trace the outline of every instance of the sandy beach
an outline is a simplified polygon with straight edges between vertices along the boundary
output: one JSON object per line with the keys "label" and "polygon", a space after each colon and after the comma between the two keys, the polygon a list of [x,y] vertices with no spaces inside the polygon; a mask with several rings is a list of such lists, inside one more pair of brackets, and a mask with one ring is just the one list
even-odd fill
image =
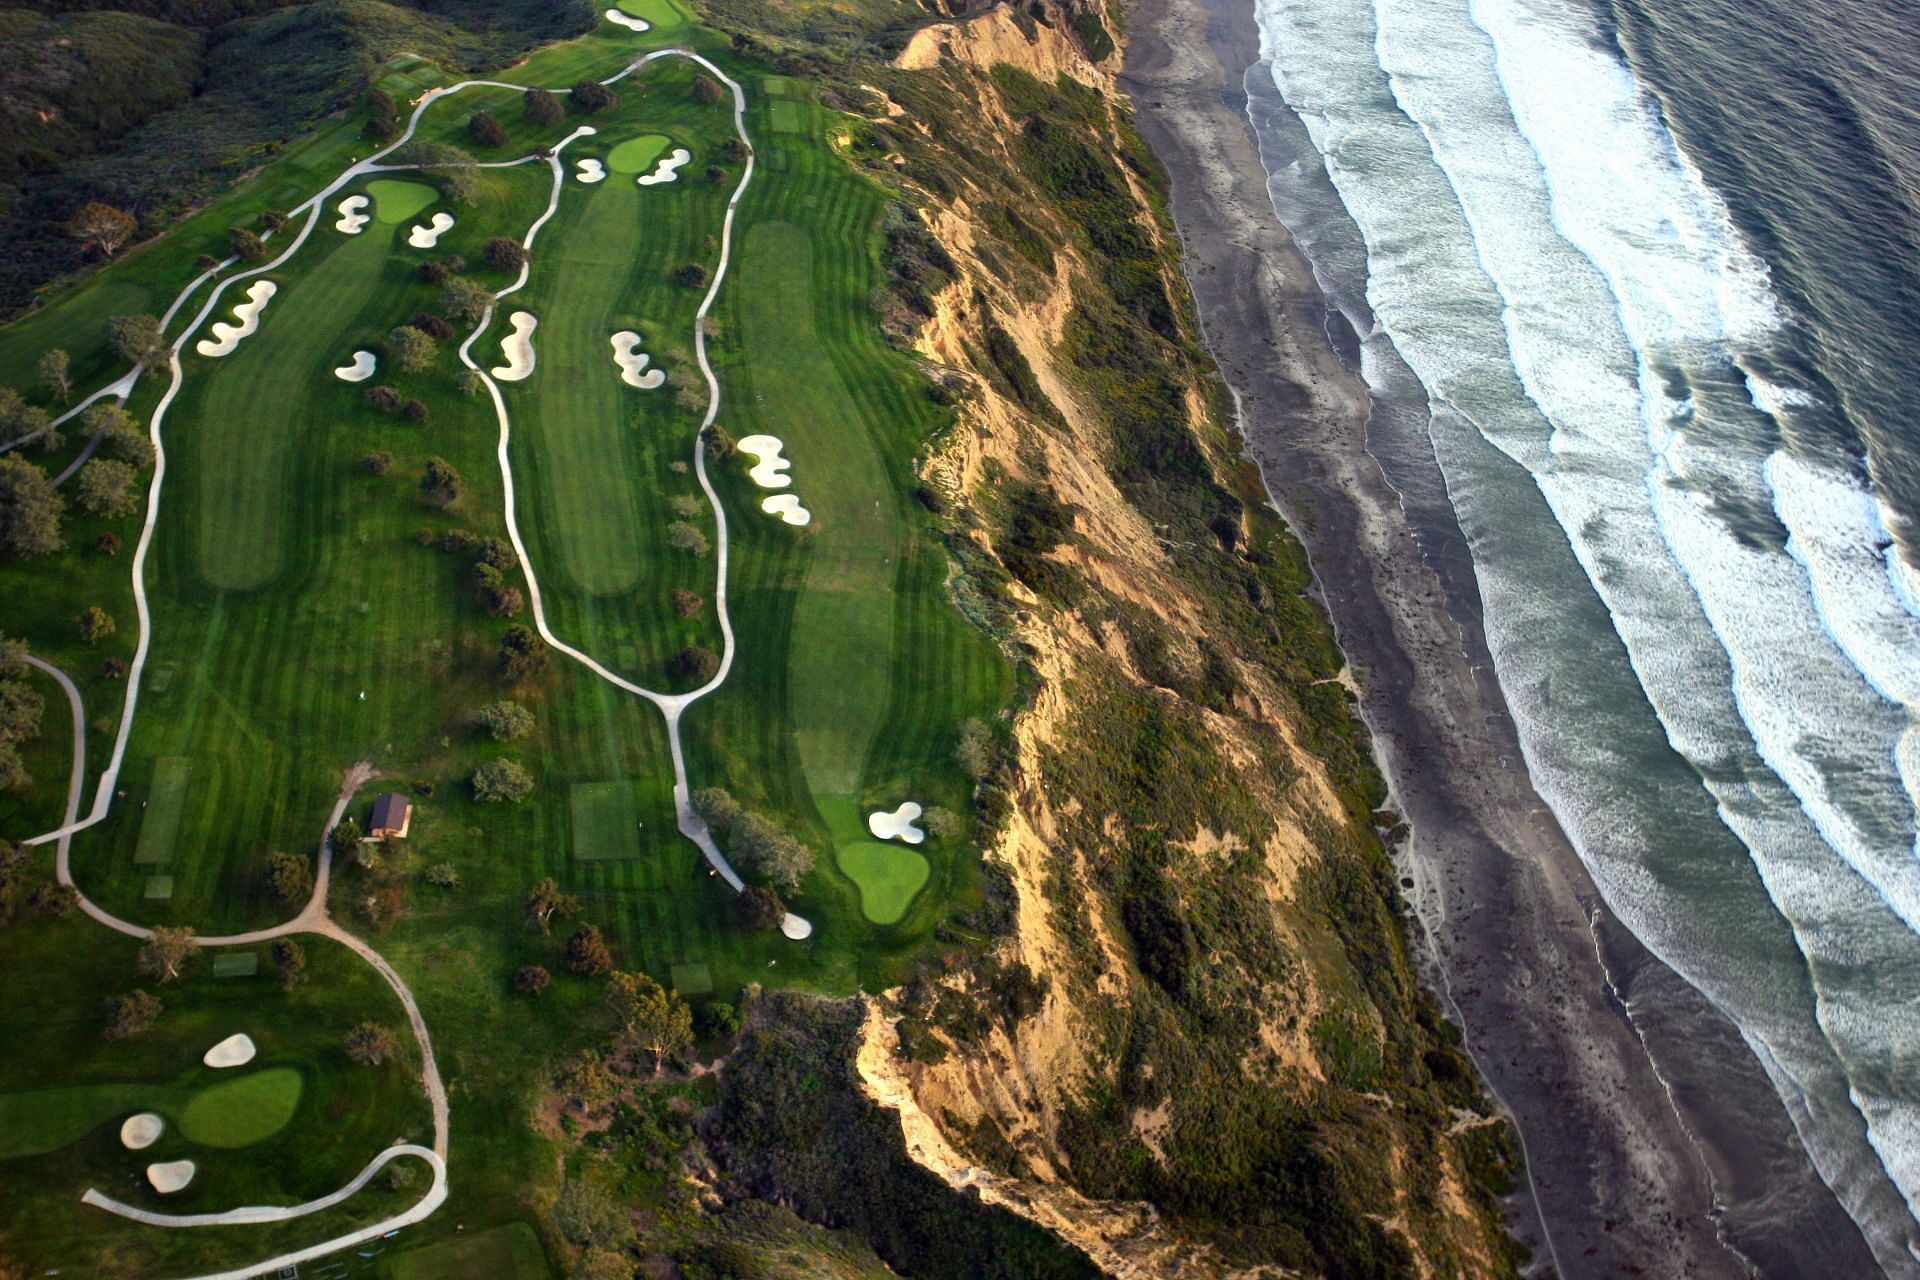
{"label": "sandy beach", "polygon": [[1260,58],[1251,0],[1142,0],[1132,7],[1125,79],[1144,136],[1169,171],[1189,277],[1212,352],[1242,405],[1243,425],[1276,502],[1312,552],[1324,599],[1365,694],[1363,708],[1398,804],[1414,834],[1399,856],[1422,927],[1427,975],[1461,1025],[1488,1084],[1522,1130],[1529,1180],[1510,1202],[1511,1229],[1534,1251],[1534,1272],[1573,1277],[1862,1277],[1878,1273],[1864,1240],[1815,1173],[1762,1069],[1728,1020],[1645,949],[1610,915],[1581,862],[1530,783],[1480,630],[1478,589],[1458,530],[1433,474],[1388,476],[1367,449],[1367,391],[1339,351],[1355,345],[1274,213],[1246,119],[1245,70]]}

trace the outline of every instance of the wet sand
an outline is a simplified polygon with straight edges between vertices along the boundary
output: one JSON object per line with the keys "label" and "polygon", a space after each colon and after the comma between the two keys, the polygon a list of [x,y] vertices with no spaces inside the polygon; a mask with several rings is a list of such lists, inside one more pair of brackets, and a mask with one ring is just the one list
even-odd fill
{"label": "wet sand", "polygon": [[1478,593],[1465,545],[1445,505],[1416,495],[1439,492],[1436,475],[1401,476],[1398,490],[1367,449],[1367,392],[1337,349],[1355,345],[1268,202],[1265,175],[1246,123],[1245,70],[1260,58],[1251,0],[1135,0],[1123,83],[1134,98],[1141,132],[1169,171],[1188,275],[1212,352],[1242,405],[1242,425],[1274,499],[1312,553],[1324,600],[1364,691],[1363,712],[1412,839],[1398,856],[1421,922],[1429,980],[1450,1007],[1490,1088],[1520,1126],[1529,1179],[1508,1205],[1512,1231],[1534,1250],[1534,1272],[1573,1277],[1867,1277],[1878,1273],[1862,1237],[1814,1172],[1762,1070],[1729,1021],[1645,949],[1609,913],[1574,851],[1529,782],[1480,630]]}

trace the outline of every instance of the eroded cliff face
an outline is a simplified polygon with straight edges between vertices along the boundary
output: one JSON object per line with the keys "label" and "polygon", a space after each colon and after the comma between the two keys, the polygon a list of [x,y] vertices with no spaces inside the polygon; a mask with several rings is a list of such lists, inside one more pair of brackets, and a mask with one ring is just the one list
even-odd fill
{"label": "eroded cliff face", "polygon": [[1379,834],[1381,791],[1350,710],[1351,684],[1307,591],[1307,569],[1223,423],[1223,391],[1198,348],[1154,163],[1133,134],[1110,68],[1087,53],[1088,14],[1046,4],[922,28],[870,92],[882,100],[847,147],[879,156],[938,248],[895,246],[897,273],[922,284],[903,330],[962,398],[959,428],[935,446],[922,469],[928,500],[949,514],[968,607],[986,611],[1028,669],[1033,696],[1012,721],[1008,759],[982,790],[995,826],[986,860],[1006,880],[1014,923],[988,962],[958,965],[871,1000],[859,1068],[870,1095],[898,1112],[913,1157],[949,1181],[1057,1231],[1115,1274],[1183,1276],[1290,1274],[1492,1276],[1512,1269],[1490,1186],[1506,1175],[1504,1142],[1449,1031],[1411,979],[1397,899]]}

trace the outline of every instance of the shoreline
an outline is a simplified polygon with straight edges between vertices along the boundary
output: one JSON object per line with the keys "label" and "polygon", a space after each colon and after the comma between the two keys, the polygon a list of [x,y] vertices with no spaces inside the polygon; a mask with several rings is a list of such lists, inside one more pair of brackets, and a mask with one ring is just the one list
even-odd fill
{"label": "shoreline", "polygon": [[1211,353],[1237,400],[1247,450],[1260,466],[1271,498],[1310,552],[1321,597],[1363,690],[1361,709],[1396,805],[1414,834],[1395,856],[1422,929],[1417,939],[1424,976],[1458,1025],[1490,1091],[1518,1125],[1528,1162],[1527,1182],[1508,1200],[1508,1227],[1535,1255],[1528,1272],[1579,1276],[1868,1276],[1880,1272],[1861,1234],[1813,1169],[1760,1065],[1728,1019],[1641,945],[1609,912],[1571,844],[1531,785],[1481,631],[1478,590],[1466,545],[1444,504],[1408,502],[1368,449],[1369,394],[1334,345],[1343,326],[1272,207],[1245,111],[1244,73],[1260,59],[1251,0],[1135,0],[1121,85],[1132,98],[1140,131],[1168,172],[1187,276]]}

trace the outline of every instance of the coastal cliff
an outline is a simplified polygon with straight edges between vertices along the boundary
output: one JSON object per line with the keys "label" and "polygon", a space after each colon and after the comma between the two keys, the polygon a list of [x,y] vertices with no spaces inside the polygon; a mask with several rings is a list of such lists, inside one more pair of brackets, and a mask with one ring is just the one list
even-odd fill
{"label": "coastal cliff", "polygon": [[850,67],[790,40],[774,56],[840,92],[849,120],[839,148],[899,196],[884,252],[892,283],[877,303],[895,340],[920,351],[959,421],[924,457],[920,499],[948,521],[958,602],[1021,660],[1026,699],[1003,728],[977,794],[1004,913],[998,938],[869,1001],[858,1065],[866,1092],[899,1116],[911,1156],[951,1185],[1048,1228],[1116,1275],[1501,1275],[1515,1266],[1495,1197],[1514,1177],[1509,1137],[1432,998],[1417,985],[1384,834],[1396,826],[1354,710],[1354,686],[1311,591],[1310,568],[1232,432],[1229,396],[1201,347],[1167,208],[1166,177],[1137,134],[1116,78],[1115,19],[1099,11],[1033,4],[918,27],[887,66]]}

